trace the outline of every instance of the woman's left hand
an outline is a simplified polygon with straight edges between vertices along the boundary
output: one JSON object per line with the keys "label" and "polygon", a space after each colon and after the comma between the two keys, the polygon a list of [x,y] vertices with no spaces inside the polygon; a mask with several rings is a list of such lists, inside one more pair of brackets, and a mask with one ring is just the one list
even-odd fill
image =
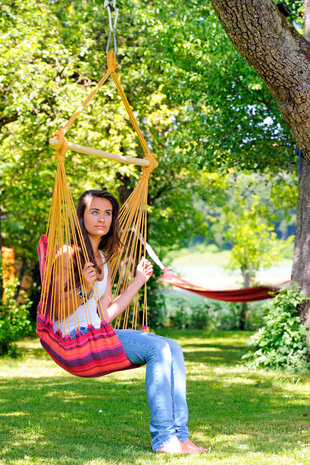
{"label": "woman's left hand", "polygon": [[143,257],[139,263],[137,267],[136,276],[136,278],[140,278],[143,284],[149,280],[153,273],[153,267],[150,261]]}

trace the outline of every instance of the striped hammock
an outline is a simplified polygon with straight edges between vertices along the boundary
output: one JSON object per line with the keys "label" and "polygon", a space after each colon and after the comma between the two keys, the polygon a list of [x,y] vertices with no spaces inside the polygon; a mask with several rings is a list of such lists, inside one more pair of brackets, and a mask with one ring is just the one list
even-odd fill
{"label": "striped hammock", "polygon": [[[63,336],[60,330],[55,333],[53,329],[54,323],[50,317],[51,311],[51,291],[50,289],[47,298],[46,310],[44,314],[42,312],[42,300],[39,304],[39,313],[37,319],[37,333],[40,339],[42,346],[57,364],[67,371],[74,375],[85,377],[98,377],[116,371],[132,368],[135,366],[128,360],[122,345],[110,324],[106,322],[102,321],[100,329],[96,329],[89,323],[86,335],[77,329],[75,338],[73,339],[68,335]],[[44,282],[44,271],[46,267],[47,239],[47,235],[42,235],[38,244],[38,250],[41,280]]]}

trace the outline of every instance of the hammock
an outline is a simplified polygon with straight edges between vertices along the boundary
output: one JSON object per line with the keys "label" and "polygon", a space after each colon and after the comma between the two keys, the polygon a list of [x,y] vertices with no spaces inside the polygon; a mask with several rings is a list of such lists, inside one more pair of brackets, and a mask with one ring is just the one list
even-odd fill
{"label": "hammock", "polygon": [[[122,370],[134,367],[126,356],[123,348],[113,328],[105,321],[101,321],[100,329],[95,329],[92,323],[87,301],[84,296],[78,297],[74,276],[74,266],[78,267],[79,283],[84,284],[80,254],[76,252],[74,260],[68,250],[81,250],[87,262],[89,261],[84,241],[67,181],[64,162],[67,149],[142,166],[142,173],[139,183],[120,210],[119,220],[121,247],[117,255],[111,259],[111,273],[112,285],[118,274],[115,295],[118,295],[127,286],[134,276],[137,264],[145,253],[147,222],[147,192],[149,175],[156,166],[155,156],[151,153],[141,132],[116,74],[116,58],[111,50],[107,56],[108,70],[91,93],[63,127],[57,130],[50,143],[56,151],[57,171],[46,235],[41,236],[38,246],[42,287],[37,319],[37,333],[43,347],[56,363],[72,374],[84,377],[96,377],[115,371]],[[64,135],[68,129],[104,83],[111,76],[124,104],[131,122],[137,134],[145,156],[143,159],[108,153],[88,147],[84,147],[68,142]],[[75,326],[76,336],[73,340],[69,334],[69,329],[66,325],[70,312],[65,303],[65,295],[73,295],[76,309],[83,302],[88,323],[86,335],[81,333],[78,317],[75,314]],[[132,329],[137,329],[139,309],[138,295],[132,305],[123,312],[123,319],[119,318],[115,323],[115,327],[127,327],[130,321]],[[142,325],[147,331],[146,287],[145,286]],[[57,305],[59,329],[54,333],[55,311]],[[100,309],[101,302],[95,285],[93,291]]]}
{"label": "hammock", "polygon": [[163,269],[163,274],[160,279],[164,283],[186,290],[211,299],[230,302],[241,303],[259,301],[275,297],[270,293],[275,293],[279,292],[279,288],[275,287],[267,286],[262,285],[238,289],[226,290],[209,290],[192,284],[171,272],[166,268]]}
{"label": "hammock", "polygon": [[197,294],[215,300],[239,303],[252,302],[273,298],[275,293],[279,292],[279,288],[274,286],[265,286],[263,285],[231,290],[209,290],[193,284],[185,280],[168,270],[162,263],[150,245],[146,243],[146,250],[154,262],[162,269],[163,273],[160,280],[165,283]]}

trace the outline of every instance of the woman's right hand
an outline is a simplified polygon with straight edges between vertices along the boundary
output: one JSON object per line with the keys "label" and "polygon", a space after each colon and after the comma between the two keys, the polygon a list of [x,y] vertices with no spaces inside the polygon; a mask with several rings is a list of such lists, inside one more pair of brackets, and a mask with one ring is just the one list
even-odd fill
{"label": "woman's right hand", "polygon": [[143,256],[137,267],[136,276],[136,278],[141,280],[142,284],[146,283],[150,278],[152,275],[153,271],[153,267],[150,261],[148,260],[144,257]]}
{"label": "woman's right hand", "polygon": [[85,292],[88,293],[92,290],[93,286],[94,283],[97,277],[97,273],[93,263],[91,262],[87,262],[84,266],[82,273],[84,278],[84,286],[87,288],[83,291],[87,291]]}

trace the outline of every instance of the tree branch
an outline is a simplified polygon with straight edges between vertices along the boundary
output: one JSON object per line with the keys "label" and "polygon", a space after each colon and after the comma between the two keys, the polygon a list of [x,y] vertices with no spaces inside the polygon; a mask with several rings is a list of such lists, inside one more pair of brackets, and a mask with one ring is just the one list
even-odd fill
{"label": "tree branch", "polygon": [[263,80],[277,104],[282,115],[288,124],[300,148],[310,157],[310,120],[309,116],[310,102],[310,43],[305,40],[279,11],[275,4],[272,0],[212,0],[213,5],[225,30],[235,47]]}
{"label": "tree branch", "polygon": [[6,125],[17,120],[19,116],[18,113],[14,113],[14,114],[8,117],[7,117],[4,116],[0,117],[0,130]]}

